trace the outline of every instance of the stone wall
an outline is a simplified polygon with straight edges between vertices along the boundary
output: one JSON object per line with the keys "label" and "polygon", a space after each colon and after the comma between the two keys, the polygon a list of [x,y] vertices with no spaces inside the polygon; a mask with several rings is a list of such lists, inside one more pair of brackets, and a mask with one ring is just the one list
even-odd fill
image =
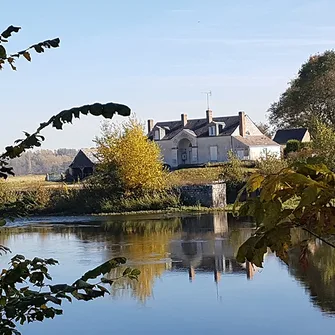
{"label": "stone wall", "polygon": [[216,183],[201,185],[188,185],[180,187],[179,192],[180,190],[181,199],[182,203],[187,206],[195,206],[199,205],[204,207],[221,208],[226,207],[226,184],[221,182],[216,182]]}

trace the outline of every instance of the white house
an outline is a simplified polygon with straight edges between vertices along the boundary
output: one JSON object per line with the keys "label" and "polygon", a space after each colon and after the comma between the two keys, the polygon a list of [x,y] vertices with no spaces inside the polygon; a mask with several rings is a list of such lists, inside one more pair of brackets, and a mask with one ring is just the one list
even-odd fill
{"label": "white house", "polygon": [[158,143],[164,157],[164,162],[173,168],[181,165],[198,164],[202,164],[210,162],[224,162],[228,160],[228,153],[231,149],[240,159],[247,160],[256,160],[268,154],[271,154],[280,156],[280,145],[264,135],[244,112],[239,112],[239,114],[234,116],[214,117],[211,110],[206,110],[206,118],[200,119],[188,119],[186,114],[181,114],[181,120],[164,122],[159,122],[154,125],[154,120],[148,120],[148,137]]}

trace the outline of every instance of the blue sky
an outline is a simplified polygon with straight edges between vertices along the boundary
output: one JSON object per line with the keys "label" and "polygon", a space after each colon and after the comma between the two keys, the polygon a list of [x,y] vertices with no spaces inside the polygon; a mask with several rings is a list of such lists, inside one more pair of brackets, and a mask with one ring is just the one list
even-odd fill
{"label": "blue sky", "polygon": [[[54,37],[61,37],[61,47],[40,55],[32,54],[34,60],[30,63],[20,59],[16,64],[19,71],[13,72],[7,67],[1,73],[1,127],[0,149],[20,137],[22,130],[31,131],[40,123],[61,110],[88,103],[113,101],[128,104],[140,119],[169,120],[179,118],[181,113],[187,113],[190,118],[204,117],[206,106],[205,96],[200,92],[212,90],[213,94],[211,105],[214,115],[232,115],[243,109],[255,121],[265,121],[265,112],[286,88],[288,83],[296,74],[300,66],[312,54],[335,47],[335,23],[333,17],[335,6],[334,0],[233,0],[171,0],[167,1],[155,0],[94,0],[25,1],[21,0],[1,11],[0,16],[3,30],[10,24],[22,26],[21,32],[13,37],[7,45],[8,51],[17,51],[35,42]],[[66,125],[64,131],[49,130],[45,132],[47,139],[42,148],[56,148],[60,147],[77,148],[91,146],[93,137],[99,133],[100,118],[86,117],[72,125]]]}

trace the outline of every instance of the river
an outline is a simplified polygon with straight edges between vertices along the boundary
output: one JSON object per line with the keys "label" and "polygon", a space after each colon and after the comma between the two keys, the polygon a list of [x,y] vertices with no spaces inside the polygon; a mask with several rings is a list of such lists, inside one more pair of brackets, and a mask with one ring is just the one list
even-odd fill
{"label": "river", "polygon": [[[238,220],[224,213],[210,214],[188,214],[111,217],[55,217],[13,221],[8,228],[0,230],[0,242],[16,253],[31,257],[55,258],[61,263],[50,270],[55,283],[71,283],[85,272],[113,257],[125,255],[130,265],[143,271],[138,282],[119,282],[112,290],[111,295],[88,302],[63,303],[64,315],[39,323],[29,324],[19,328],[24,335],[55,334],[174,334],[202,334],[213,331],[217,334],[320,334],[331,334],[335,327],[335,254],[333,250],[317,241],[310,242],[308,265],[299,263],[299,256],[293,250],[288,266],[270,252],[265,257],[264,268],[256,269],[236,262],[235,257],[238,247],[252,234],[253,226],[248,220]],[[0,257],[2,267],[6,267],[11,254]]]}

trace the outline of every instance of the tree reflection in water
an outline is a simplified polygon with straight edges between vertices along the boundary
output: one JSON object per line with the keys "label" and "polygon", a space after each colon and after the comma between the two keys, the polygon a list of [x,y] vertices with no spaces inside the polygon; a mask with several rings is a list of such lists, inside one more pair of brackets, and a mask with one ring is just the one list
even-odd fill
{"label": "tree reflection in water", "polygon": [[[8,238],[15,240],[23,237],[27,234],[35,234],[46,243],[50,243],[49,238],[54,234],[59,235],[65,240],[75,239],[81,242],[81,247],[89,254],[93,244],[95,249],[106,259],[121,255],[129,259],[130,265],[136,267],[142,271],[138,282],[119,282],[112,292],[113,298],[130,295],[143,303],[153,295],[153,289],[156,280],[165,273],[177,271],[189,277],[191,281],[195,279],[199,273],[211,273],[214,283],[220,281],[221,276],[226,274],[242,276],[252,280],[255,270],[250,264],[239,264],[235,258],[239,247],[253,232],[253,225],[246,220],[238,220],[224,213],[162,217],[154,217],[149,219],[132,217],[104,219],[90,223],[70,224],[39,224],[17,228],[1,228],[0,243],[5,245]],[[335,313],[335,250],[312,237],[303,231],[296,229],[291,231],[289,244],[290,248],[288,252],[284,253],[279,252],[284,262],[288,265],[289,273],[297,279],[306,289],[310,295],[313,303],[326,313]],[[110,278],[114,277],[119,273],[111,273]]]}
{"label": "tree reflection in water", "polygon": [[288,265],[289,273],[295,277],[305,288],[308,292],[314,305],[318,306],[324,313],[335,314],[335,249],[318,240],[312,238],[304,231],[297,229],[291,232],[293,248],[290,251]]}

